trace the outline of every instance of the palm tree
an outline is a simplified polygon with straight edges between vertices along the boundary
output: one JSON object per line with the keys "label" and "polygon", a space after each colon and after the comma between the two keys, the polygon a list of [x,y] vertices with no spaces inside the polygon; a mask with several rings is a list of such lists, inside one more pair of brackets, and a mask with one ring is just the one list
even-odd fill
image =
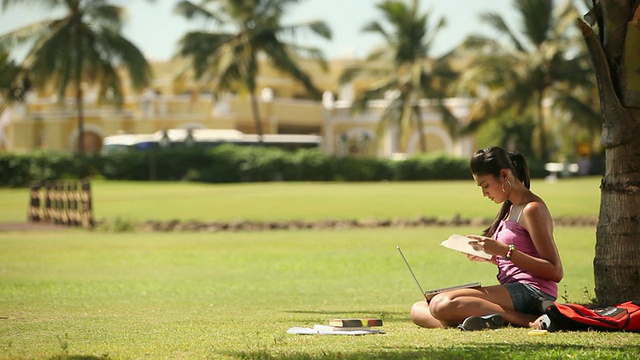
{"label": "palm tree", "polygon": [[415,129],[419,135],[420,150],[426,153],[427,147],[424,134],[421,110],[421,100],[426,99],[435,100],[435,104],[443,115],[443,119],[451,134],[455,135],[457,131],[457,120],[442,101],[446,94],[446,84],[455,79],[456,75],[450,68],[446,56],[439,58],[428,57],[432,44],[441,28],[445,26],[445,19],[440,19],[433,28],[429,28],[429,12],[419,13],[419,0],[412,0],[411,5],[399,0],[386,0],[376,5],[384,17],[385,22],[373,21],[364,27],[362,31],[378,34],[384,39],[385,45],[367,55],[367,65],[348,68],[342,73],[341,83],[350,82],[358,76],[377,79],[370,88],[364,91],[354,102],[354,110],[359,111],[365,110],[370,100],[386,98],[389,102],[378,124],[378,134],[395,127],[399,130],[400,144],[404,144],[407,136]]}
{"label": "palm tree", "polygon": [[584,47],[571,32],[578,14],[571,0],[567,0],[554,14],[554,0],[514,0],[515,7],[522,19],[521,37],[507,25],[506,20],[497,13],[484,13],[481,19],[507,38],[512,46],[507,46],[498,40],[479,35],[470,36],[461,47],[460,51],[466,59],[465,71],[460,80],[460,90],[478,99],[471,108],[467,130],[472,131],[494,118],[504,114],[521,117],[520,121],[532,121],[535,125],[538,137],[538,155],[543,162],[550,159],[545,116],[546,102],[573,115],[579,114],[588,123],[598,122],[595,107],[585,106],[578,89],[593,88],[594,80],[590,64]]}
{"label": "palm tree", "polygon": [[30,90],[31,84],[23,67],[15,63],[15,61],[11,60],[8,52],[0,51],[0,119],[3,112],[14,102],[19,101],[24,101],[25,94]]}
{"label": "palm tree", "polygon": [[640,186],[640,113],[640,76],[638,72],[640,47],[637,24],[640,6],[637,0],[593,2],[591,9],[585,17],[586,22],[580,22],[583,37],[593,61],[602,107],[602,132],[601,141],[606,153],[605,171],[601,184],[601,201],[596,237],[594,268],[595,291],[599,304],[609,304],[640,298],[640,231],[637,225],[640,214],[640,199],[638,190]]}
{"label": "palm tree", "polygon": [[31,87],[30,81],[22,67],[9,58],[9,53],[0,49],[0,150],[3,148],[5,139],[4,133],[4,129],[8,124],[9,117],[3,117],[3,113],[12,103],[24,101],[24,97]]}
{"label": "palm tree", "polygon": [[24,65],[29,71],[36,87],[43,89],[55,87],[59,101],[63,100],[66,92],[72,90],[75,95],[79,133],[77,149],[80,154],[84,153],[83,83],[97,85],[100,99],[122,104],[123,94],[122,83],[118,71],[123,67],[127,69],[134,88],[139,89],[146,86],[151,76],[150,67],[141,51],[121,34],[122,21],[124,10],[121,6],[110,4],[108,0],[2,0],[3,8],[15,5],[39,4],[53,8],[66,7],[66,13],[61,18],[49,19],[25,26],[1,37],[0,42],[9,43],[28,43],[32,44],[25,58]]}
{"label": "palm tree", "polygon": [[326,62],[321,51],[315,48],[298,45],[286,40],[300,31],[310,31],[327,39],[331,37],[330,29],[323,21],[315,21],[290,25],[281,25],[282,17],[289,6],[298,4],[300,0],[203,0],[198,4],[192,1],[185,0],[177,3],[176,12],[190,19],[201,19],[219,26],[220,31],[212,32],[202,31],[188,32],[180,41],[179,55],[189,59],[196,79],[214,83],[215,93],[228,92],[243,92],[249,94],[257,134],[262,140],[263,131],[256,93],[257,87],[256,80],[259,73],[261,56],[268,58],[275,68],[291,76],[302,84],[313,97],[319,99],[321,94],[309,77],[297,64],[298,56],[305,56],[317,61],[326,69]]}

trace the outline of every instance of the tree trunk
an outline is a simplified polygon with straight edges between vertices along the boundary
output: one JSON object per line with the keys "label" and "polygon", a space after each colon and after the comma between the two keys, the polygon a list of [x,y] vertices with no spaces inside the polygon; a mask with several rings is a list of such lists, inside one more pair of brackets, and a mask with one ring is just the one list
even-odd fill
{"label": "tree trunk", "polygon": [[545,116],[543,106],[543,102],[544,90],[540,88],[536,93],[537,98],[536,101],[536,120],[539,133],[539,142],[541,159],[543,163],[549,162],[549,153],[547,144],[545,120]]}
{"label": "tree trunk", "polygon": [[599,2],[589,15],[594,18],[600,32],[599,37],[587,23],[580,22],[584,38],[593,61],[600,95],[603,126],[601,141],[606,153],[605,173],[601,185],[601,201],[594,262],[595,292],[599,304],[610,304],[631,299],[640,299],[640,126],[640,82],[638,76],[638,56],[640,49],[640,31],[637,26],[638,20],[633,20],[638,5],[632,6],[628,0]]}
{"label": "tree trunk", "polygon": [[84,144],[84,124],[83,101],[83,92],[81,84],[76,84],[76,102],[78,118],[78,135],[77,150],[80,155],[84,155],[85,151]]}
{"label": "tree trunk", "polygon": [[423,121],[422,117],[420,104],[418,104],[414,106],[414,111],[416,118],[416,124],[418,132],[419,140],[420,150],[423,154],[427,152],[427,146],[425,137]]}
{"label": "tree trunk", "polygon": [[604,304],[618,302],[631,299],[640,299],[640,205],[640,148],[640,141],[635,141],[630,143],[606,148],[606,170],[601,186],[601,204],[596,239],[596,247],[594,263],[595,279],[595,291],[598,302]]}
{"label": "tree trunk", "polygon": [[263,143],[263,136],[264,132],[263,131],[261,115],[260,114],[258,100],[255,94],[255,91],[250,91],[250,99],[256,130],[256,134],[258,135],[258,139],[259,143]]}

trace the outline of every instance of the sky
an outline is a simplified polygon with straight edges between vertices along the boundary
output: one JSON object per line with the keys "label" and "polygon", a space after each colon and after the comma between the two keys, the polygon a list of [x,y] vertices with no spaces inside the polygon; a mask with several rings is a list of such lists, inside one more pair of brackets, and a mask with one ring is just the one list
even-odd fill
{"label": "sky", "polygon": [[[381,14],[375,5],[380,1],[372,0],[303,0],[298,4],[292,7],[282,23],[289,24],[319,19],[327,22],[333,33],[333,38],[329,41],[310,35],[298,38],[297,41],[320,48],[328,59],[348,57],[364,57],[377,45],[383,43],[379,36],[361,32],[363,26],[373,20],[382,20]],[[128,12],[127,21],[123,31],[124,35],[144,52],[145,56],[152,61],[161,61],[170,59],[176,50],[176,45],[181,36],[190,30],[200,29],[202,24],[190,23],[172,12],[178,0],[157,0],[153,2],[142,0],[114,0],[126,7]],[[467,35],[475,33],[494,35],[491,29],[479,21],[479,14],[486,12],[496,12],[507,18],[514,18],[515,12],[512,5],[513,0],[421,0],[422,11],[431,11],[430,20],[432,27],[440,17],[444,17],[448,25],[441,30],[434,44],[431,55],[443,54],[462,42]],[[47,16],[48,12],[34,5],[16,5],[0,13],[0,35]],[[514,21],[511,25],[518,23]]]}

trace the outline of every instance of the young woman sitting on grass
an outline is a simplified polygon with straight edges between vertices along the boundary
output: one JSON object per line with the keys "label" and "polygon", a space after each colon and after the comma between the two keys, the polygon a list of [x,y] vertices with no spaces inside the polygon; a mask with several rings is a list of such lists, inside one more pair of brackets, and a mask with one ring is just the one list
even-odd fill
{"label": "young woman sitting on grass", "polygon": [[429,328],[459,326],[467,331],[501,327],[505,323],[523,327],[538,327],[542,312],[541,303],[543,299],[555,300],[557,296],[557,284],[563,277],[563,268],[553,236],[553,220],[543,200],[531,191],[528,166],[524,157],[518,153],[510,153],[497,146],[476,151],[469,163],[475,183],[482,189],[482,194],[494,202],[503,204],[491,226],[483,232],[483,236],[469,235],[472,246],[494,256],[489,260],[468,254],[471,261],[486,262],[496,265],[498,270],[497,278],[500,284],[492,286],[455,290],[438,294],[430,302],[420,301],[412,306],[411,317],[415,324]]}

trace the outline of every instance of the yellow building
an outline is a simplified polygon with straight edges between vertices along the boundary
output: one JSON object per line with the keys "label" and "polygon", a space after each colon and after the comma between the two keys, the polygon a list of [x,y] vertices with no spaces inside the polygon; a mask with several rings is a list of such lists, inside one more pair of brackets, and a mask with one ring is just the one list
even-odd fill
{"label": "yellow building", "polygon": [[[398,153],[413,153],[419,151],[417,134],[409,134],[405,144],[398,144],[393,128],[384,132],[384,138],[379,138],[378,125],[381,114],[386,105],[384,100],[374,101],[365,112],[351,112],[351,101],[367,84],[359,81],[342,87],[338,84],[339,73],[356,60],[337,60],[330,63],[329,71],[325,72],[317,65],[310,63],[302,64],[315,81],[317,87],[326,91],[322,101],[305,99],[305,89],[294,80],[265,65],[257,82],[260,90],[259,107],[263,131],[267,134],[315,134],[323,136],[323,146],[328,153],[343,155],[369,155],[391,157]],[[174,128],[234,129],[247,133],[255,133],[256,129],[248,96],[223,94],[216,99],[207,88],[175,75],[184,70],[184,64],[179,62],[152,63],[155,76],[152,86],[139,95],[128,90],[122,108],[97,104],[95,91],[91,88],[85,89],[84,110],[84,142],[86,151],[99,151],[105,136],[126,133],[144,134]],[[6,112],[0,126],[0,149],[17,152],[40,149],[71,151],[77,148],[78,130],[76,106],[71,97],[61,103],[51,96],[31,94],[24,104],[16,104]],[[422,105],[427,152],[441,151],[450,154],[466,156],[471,154],[473,145],[470,138],[453,139],[443,125],[437,112],[425,100]],[[468,108],[466,99],[450,99],[448,104],[457,117],[464,118]]]}

